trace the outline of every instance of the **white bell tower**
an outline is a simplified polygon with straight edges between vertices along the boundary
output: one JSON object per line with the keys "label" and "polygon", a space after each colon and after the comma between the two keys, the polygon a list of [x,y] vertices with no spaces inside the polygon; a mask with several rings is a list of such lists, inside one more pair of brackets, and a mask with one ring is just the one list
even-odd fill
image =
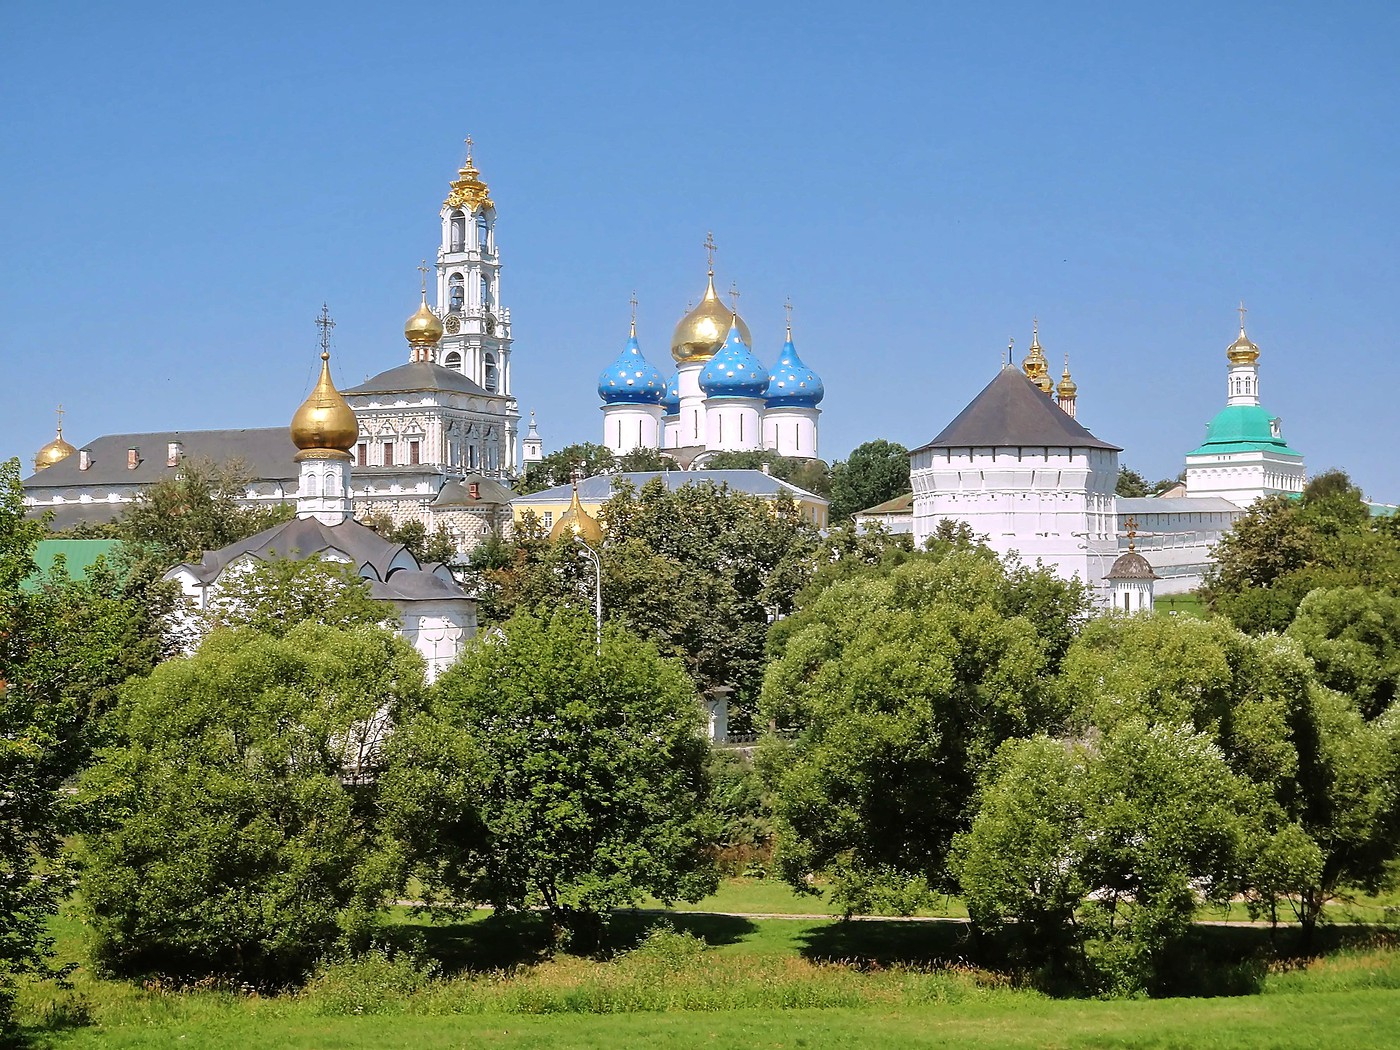
{"label": "white bell tower", "polygon": [[511,474],[518,468],[516,444],[519,417],[517,404],[511,392],[511,352],[510,310],[501,305],[500,286],[501,265],[496,238],[496,211],[487,186],[480,178],[472,156],[473,139],[465,139],[468,152],[441,210],[441,241],[437,257],[437,314],[443,318],[444,334],[437,350],[437,364],[463,374],[492,395],[506,399],[508,424],[502,445],[504,470]]}

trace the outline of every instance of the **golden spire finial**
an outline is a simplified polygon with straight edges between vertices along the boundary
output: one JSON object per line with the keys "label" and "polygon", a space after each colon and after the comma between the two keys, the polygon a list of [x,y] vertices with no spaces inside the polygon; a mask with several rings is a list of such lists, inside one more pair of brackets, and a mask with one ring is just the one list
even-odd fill
{"label": "golden spire finial", "polygon": [[421,292],[424,302],[426,302],[426,280],[429,269],[426,263],[426,259],[420,260],[420,266],[417,268],[421,276]]}
{"label": "golden spire finial", "polygon": [[472,163],[472,150],[475,142],[469,133],[464,140],[466,148],[466,164],[469,165]]}
{"label": "golden spire finial", "polygon": [[1135,516],[1129,516],[1124,523],[1127,537],[1129,542],[1128,549],[1130,553],[1134,551],[1135,547],[1135,538],[1137,534],[1138,526],[1138,522]]}
{"label": "golden spire finial", "polygon": [[1238,312],[1240,317],[1240,331],[1241,335],[1245,335],[1245,315],[1247,310],[1242,299],[1241,300],[1238,308]]}
{"label": "golden spire finial", "polygon": [[630,336],[635,339],[636,331],[636,318],[638,302],[634,288],[630,299],[631,311],[631,321]]}
{"label": "golden spire finial", "polygon": [[320,330],[319,343],[321,350],[321,358],[324,362],[329,360],[329,351],[330,331],[335,327],[335,323],[330,317],[327,303],[323,302],[323,307],[321,313],[315,321]]}
{"label": "golden spire finial", "polygon": [[792,310],[793,308],[790,296],[785,297],[784,309],[786,316],[786,340],[791,343],[792,337]]}
{"label": "golden spire finial", "polygon": [[320,332],[322,369],[317,383],[308,397],[294,415],[291,425],[291,438],[300,451],[296,459],[319,458],[349,458],[348,451],[358,439],[358,423],[354,412],[335,387],[328,367],[330,331],[335,325],[328,312],[328,306],[324,303],[316,322]]}
{"label": "golden spire finial", "polygon": [[56,407],[57,427],[57,436],[61,439],[63,430],[63,416],[65,411],[61,403]]}
{"label": "golden spire finial", "polygon": [[728,293],[731,301],[731,311],[737,318],[737,310],[738,300],[741,294],[737,287],[737,282],[731,281],[731,288]]}
{"label": "golden spire finial", "polygon": [[712,231],[707,231],[707,236],[703,246],[707,249],[708,271],[709,275],[713,277],[713,264],[714,254],[718,246],[714,243]]}
{"label": "golden spire finial", "polygon": [[1033,332],[1032,349],[1038,348],[1038,316],[1033,316]]}

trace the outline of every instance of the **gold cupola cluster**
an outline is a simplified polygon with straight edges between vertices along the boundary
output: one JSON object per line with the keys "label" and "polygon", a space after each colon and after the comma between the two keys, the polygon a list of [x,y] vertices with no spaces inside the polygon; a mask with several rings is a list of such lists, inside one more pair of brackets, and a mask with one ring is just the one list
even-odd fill
{"label": "gold cupola cluster", "polygon": [[63,438],[62,418],[62,406],[58,409],[59,419],[56,429],[56,437],[51,441],[40,448],[34,458],[34,468],[36,472],[43,470],[60,462],[72,455],[77,449]]}
{"label": "gold cupola cluster", "polygon": [[358,422],[353,410],[335,387],[329,371],[329,353],[324,348],[321,354],[322,366],[319,380],[310,395],[295,413],[291,423],[291,438],[298,449],[297,460],[323,458],[350,458],[349,452],[356,444],[359,434]]}
{"label": "gold cupola cluster", "polygon": [[573,479],[573,491],[570,506],[560,516],[551,529],[549,536],[550,541],[556,541],[562,538],[576,538],[591,546],[598,546],[603,541],[603,532],[600,523],[584,509],[580,502],[578,490],[578,476]]}
{"label": "gold cupola cluster", "polygon": [[473,141],[469,136],[466,140],[467,150],[466,159],[458,174],[458,178],[451,183],[449,193],[444,203],[446,208],[461,209],[470,213],[494,207],[487,184],[479,178],[479,171],[474,165],[472,154]]}
{"label": "gold cupola cluster", "polygon": [[1033,339],[1027,356],[1022,363],[1024,374],[1046,394],[1051,394],[1054,390],[1054,383],[1048,372],[1048,364],[1038,340],[1038,319],[1034,319],[1033,324]]}

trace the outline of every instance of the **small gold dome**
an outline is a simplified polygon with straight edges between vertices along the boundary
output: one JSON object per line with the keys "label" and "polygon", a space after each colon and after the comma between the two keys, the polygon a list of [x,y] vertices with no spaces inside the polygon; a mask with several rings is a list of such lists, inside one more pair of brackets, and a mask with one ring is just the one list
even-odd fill
{"label": "small gold dome", "polygon": [[354,412],[333,384],[328,365],[329,353],[323,351],[321,355],[322,367],[320,378],[310,395],[295,413],[291,423],[291,437],[300,452],[297,458],[311,458],[336,453],[347,455],[357,442],[359,434],[358,422]]}
{"label": "small gold dome", "polygon": [[603,531],[598,521],[584,510],[579,500],[577,482],[574,482],[571,505],[556,521],[549,534],[549,540],[554,541],[566,536],[577,537],[594,548],[603,541]]}
{"label": "small gold dome", "polygon": [[745,322],[721,302],[714,287],[713,272],[708,275],[707,289],[701,303],[686,314],[677,324],[673,334],[671,350],[674,361],[678,364],[707,361],[725,343],[731,324],[737,324],[740,335],[746,345],[752,347],[752,336]]}
{"label": "small gold dome", "polygon": [[1054,384],[1048,373],[1048,364],[1038,340],[1038,318],[1033,323],[1033,337],[1027,356],[1022,363],[1023,373],[1046,394],[1052,393],[1054,389]]}
{"label": "small gold dome", "polygon": [[45,469],[65,459],[78,450],[63,438],[61,424],[54,440],[44,445],[36,454],[34,458],[34,470],[39,471]]}
{"label": "small gold dome", "polygon": [[1227,348],[1227,355],[1229,362],[1233,365],[1244,365],[1257,363],[1260,353],[1259,347],[1249,340],[1242,325],[1238,338]]}
{"label": "small gold dome", "polygon": [[1068,355],[1067,354],[1063,373],[1060,381],[1057,386],[1057,393],[1059,398],[1064,399],[1072,399],[1076,397],[1077,393],[1077,385],[1073,381],[1069,369]]}
{"label": "small gold dome", "polygon": [[419,308],[406,322],[404,332],[409,343],[414,346],[431,346],[436,344],[442,339],[444,332],[443,324],[428,306],[425,296]]}

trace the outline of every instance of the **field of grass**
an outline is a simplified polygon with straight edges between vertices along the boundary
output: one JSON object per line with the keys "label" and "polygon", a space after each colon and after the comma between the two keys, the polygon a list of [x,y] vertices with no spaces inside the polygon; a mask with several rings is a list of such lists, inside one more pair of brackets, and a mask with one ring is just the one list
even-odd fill
{"label": "field of grass", "polygon": [[[613,919],[608,947],[593,958],[552,952],[538,916],[495,917],[480,911],[455,922],[430,922],[400,909],[385,930],[385,948],[355,961],[328,966],[300,991],[268,996],[215,987],[181,989],[97,978],[83,963],[85,930],[70,911],[55,922],[62,959],[80,963],[70,991],[43,984],[24,987],[21,1002],[36,1047],[549,1047],[817,1047],[845,1042],[855,1047],[1327,1047],[1400,1045],[1400,952],[1383,930],[1343,925],[1325,930],[1325,954],[1306,963],[1288,962],[1292,932],[1233,926],[1202,929],[1218,972],[1183,976],[1184,986],[1198,994],[1235,993],[1214,998],[1103,1002],[1054,998],[978,957],[964,924],[755,918],[699,912],[621,913]],[[744,881],[724,888],[714,911],[778,910],[777,885]],[[814,912],[809,898],[796,897],[802,910]]]}

